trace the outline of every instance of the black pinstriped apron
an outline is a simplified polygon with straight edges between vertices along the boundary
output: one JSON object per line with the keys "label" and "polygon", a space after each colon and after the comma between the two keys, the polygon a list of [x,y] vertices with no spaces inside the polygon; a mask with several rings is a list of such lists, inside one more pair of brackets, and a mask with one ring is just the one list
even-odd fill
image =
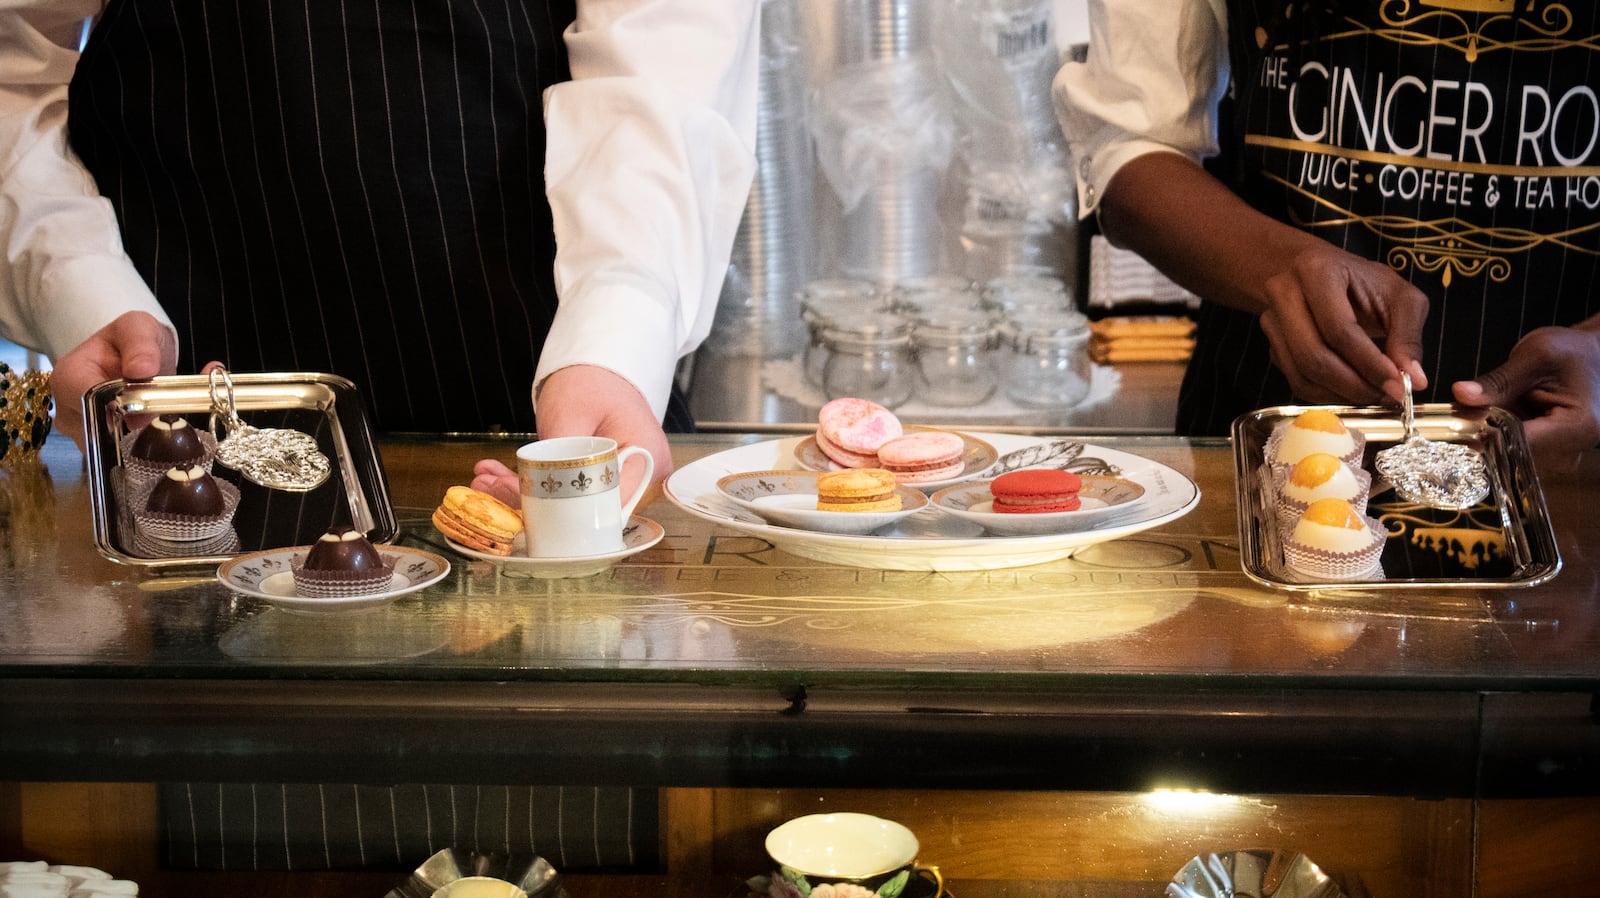
{"label": "black pinstriped apron", "polygon": [[[1520,335],[1542,325],[1569,325],[1600,311],[1600,108],[1594,91],[1600,75],[1600,4],[1549,1],[1445,0],[1366,2],[1323,0],[1310,4],[1230,0],[1233,121],[1223,123],[1222,142],[1239,148],[1212,167],[1257,209],[1370,259],[1384,261],[1431,299],[1422,359],[1431,387],[1419,400],[1448,401],[1450,384],[1500,365]],[[1179,432],[1224,435],[1238,413],[1292,401],[1287,382],[1269,362],[1267,344],[1254,317],[1208,303],[1201,312],[1198,344],[1180,395]]]}
{"label": "black pinstriped apron", "polygon": [[380,431],[533,431],[529,392],[538,355],[556,307],[550,211],[543,194],[544,140],[541,89],[570,76],[561,31],[574,19],[574,0],[226,0],[111,0],[85,48],[70,94],[70,141],[116,209],[128,252],[179,329],[183,373],[218,358],[234,371],[326,371],[349,377],[363,388]]}
{"label": "black pinstriped apron", "polygon": [[[534,431],[529,385],[554,309],[550,211],[543,195],[542,87],[569,76],[561,32],[574,16],[573,0],[111,0],[90,37],[70,90],[70,141],[116,209],[128,252],[180,331],[180,371],[191,372],[215,358],[235,371],[320,371],[341,374],[361,385],[381,431]],[[384,786],[243,783],[163,785],[164,857],[171,866],[234,869],[411,868],[442,847],[542,853],[559,867],[649,866],[655,864],[656,793],[614,787]]]}

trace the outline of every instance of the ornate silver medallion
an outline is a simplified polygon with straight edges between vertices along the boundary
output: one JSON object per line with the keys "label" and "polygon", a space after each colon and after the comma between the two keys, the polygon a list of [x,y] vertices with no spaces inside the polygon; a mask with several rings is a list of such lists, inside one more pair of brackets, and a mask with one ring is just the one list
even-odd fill
{"label": "ornate silver medallion", "polygon": [[1390,482],[1401,497],[1418,504],[1434,508],[1463,509],[1477,505],[1489,493],[1489,479],[1482,454],[1471,447],[1461,444],[1426,439],[1416,431],[1410,375],[1402,371],[1404,439],[1398,445],[1376,452],[1374,463],[1378,473]]}
{"label": "ornate silver medallion", "polygon": [[264,487],[293,492],[310,491],[325,482],[331,473],[331,462],[320,450],[314,438],[299,431],[276,428],[258,428],[244,422],[237,414],[232,380],[227,371],[219,367],[209,373],[212,406],[211,429],[218,441],[216,461],[236,470],[245,478]]}

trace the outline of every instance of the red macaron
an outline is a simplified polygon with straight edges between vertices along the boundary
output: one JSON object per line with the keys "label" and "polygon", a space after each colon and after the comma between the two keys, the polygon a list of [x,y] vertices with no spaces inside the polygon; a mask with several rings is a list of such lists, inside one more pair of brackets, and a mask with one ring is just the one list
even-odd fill
{"label": "red macaron", "polygon": [[965,441],[957,434],[945,431],[927,430],[908,433],[884,443],[877,452],[879,466],[891,472],[898,482],[912,484],[946,480],[960,475],[965,467]]}
{"label": "red macaron", "polygon": [[1003,474],[990,483],[990,491],[993,497],[992,508],[994,512],[1007,514],[1026,513],[1034,514],[1073,511],[1078,509],[1081,504],[1078,494],[1082,484],[1080,477],[1072,472],[1053,469],[1026,469]]}

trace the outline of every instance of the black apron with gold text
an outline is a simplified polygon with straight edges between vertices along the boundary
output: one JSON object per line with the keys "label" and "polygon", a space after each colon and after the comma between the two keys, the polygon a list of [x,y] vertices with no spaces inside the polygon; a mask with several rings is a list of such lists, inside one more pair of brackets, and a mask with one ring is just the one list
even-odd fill
{"label": "black apron with gold text", "polygon": [[[1211,168],[1260,211],[1366,258],[1383,261],[1430,297],[1422,360],[1431,387],[1419,400],[1448,402],[1450,385],[1499,365],[1522,333],[1544,325],[1569,325],[1600,311],[1595,287],[1600,271],[1600,4],[1550,0],[1417,0],[1293,3],[1264,0],[1230,0],[1231,120],[1220,137],[1230,151]],[[1268,345],[1254,318],[1208,302],[1200,313],[1199,342],[1180,395],[1179,431],[1194,434],[1225,434],[1237,414],[1294,400],[1285,380],[1268,361]]]}

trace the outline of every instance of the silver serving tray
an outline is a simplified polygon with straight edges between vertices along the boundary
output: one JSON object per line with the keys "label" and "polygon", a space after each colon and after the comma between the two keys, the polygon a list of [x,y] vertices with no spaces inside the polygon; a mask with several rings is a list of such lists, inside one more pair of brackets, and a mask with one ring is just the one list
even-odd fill
{"label": "silver serving tray", "polygon": [[1504,409],[1465,409],[1440,403],[1415,406],[1415,424],[1422,437],[1472,445],[1484,454],[1491,482],[1490,495],[1476,507],[1461,511],[1430,510],[1402,500],[1374,473],[1373,454],[1404,439],[1404,425],[1398,410],[1372,407],[1325,406],[1366,439],[1363,468],[1375,474],[1367,514],[1383,522],[1391,534],[1383,549],[1381,574],[1370,580],[1321,581],[1307,578],[1285,565],[1265,447],[1275,427],[1307,410],[1311,406],[1284,406],[1262,409],[1238,417],[1233,425],[1241,559],[1244,572],[1256,582],[1283,589],[1507,588],[1532,586],[1552,579],[1562,565],[1545,500],[1519,420]]}
{"label": "silver serving tray", "polygon": [[375,543],[392,543],[399,530],[378,448],[369,429],[365,405],[354,383],[342,377],[318,373],[232,374],[236,412],[250,426],[292,428],[312,435],[333,465],[326,482],[304,494],[268,489],[249,482],[218,462],[212,473],[240,487],[241,497],[231,530],[225,537],[193,544],[153,541],[136,530],[123,488],[125,470],[121,454],[131,415],[183,414],[197,429],[210,429],[212,407],[209,378],[202,375],[167,376],[139,382],[107,381],[91,389],[83,398],[87,434],[86,451],[96,546],[112,561],[155,570],[215,566],[239,554],[285,546],[308,545],[333,525],[351,525],[366,532]]}

